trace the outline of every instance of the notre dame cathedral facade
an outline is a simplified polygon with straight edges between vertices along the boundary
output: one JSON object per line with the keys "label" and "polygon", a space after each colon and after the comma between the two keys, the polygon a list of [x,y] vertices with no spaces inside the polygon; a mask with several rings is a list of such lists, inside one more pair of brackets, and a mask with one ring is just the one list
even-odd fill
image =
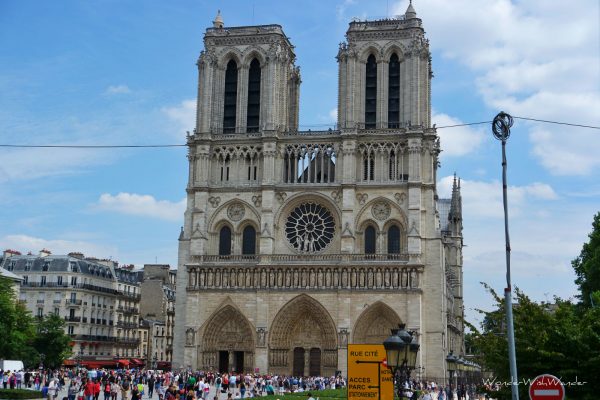
{"label": "notre dame cathedral facade", "polygon": [[346,375],[347,343],[381,343],[400,322],[416,333],[420,346],[417,375],[439,379],[446,376],[445,359],[450,350],[463,354],[462,255],[462,226],[460,186],[456,181],[451,199],[439,199],[435,188],[440,148],[435,128],[431,126],[431,58],[421,22],[411,4],[404,15],[391,19],[351,22],[337,55],[339,65],[338,118],[336,130],[298,131],[300,73],[290,41],[279,25],[227,27],[219,14],[204,36],[204,48],[198,60],[199,77],[196,128],[188,138],[189,175],[185,221],[179,240],[178,285],[174,347],[174,367],[298,375],[332,375],[339,371]]}

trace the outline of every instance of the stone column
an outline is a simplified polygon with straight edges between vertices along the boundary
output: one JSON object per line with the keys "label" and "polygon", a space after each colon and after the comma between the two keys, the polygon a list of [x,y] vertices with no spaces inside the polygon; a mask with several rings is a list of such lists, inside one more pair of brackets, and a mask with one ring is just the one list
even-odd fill
{"label": "stone column", "polygon": [[237,104],[236,127],[236,132],[245,133],[247,130],[247,116],[248,94],[249,65],[241,65],[238,71],[238,91]]}

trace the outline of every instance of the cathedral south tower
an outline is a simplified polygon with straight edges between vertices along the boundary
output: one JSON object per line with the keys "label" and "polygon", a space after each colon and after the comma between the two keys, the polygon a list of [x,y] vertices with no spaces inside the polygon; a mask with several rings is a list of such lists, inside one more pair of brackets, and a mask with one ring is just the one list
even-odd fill
{"label": "cathedral south tower", "polygon": [[435,128],[431,128],[431,57],[421,22],[411,4],[404,15],[391,19],[351,22],[337,54],[339,70],[337,129],[324,131],[298,131],[300,72],[295,63],[294,48],[280,25],[228,27],[219,13],[206,33],[198,62],[199,79],[196,128],[188,138],[189,177],[184,227],[179,238],[178,286],[174,346],[174,368],[313,376],[346,375],[348,343],[381,343],[398,324],[406,324],[420,343],[417,378],[442,380],[447,375],[445,358],[449,352],[463,353],[462,298],[462,207],[458,180],[451,199],[439,199],[435,188],[440,146]]}

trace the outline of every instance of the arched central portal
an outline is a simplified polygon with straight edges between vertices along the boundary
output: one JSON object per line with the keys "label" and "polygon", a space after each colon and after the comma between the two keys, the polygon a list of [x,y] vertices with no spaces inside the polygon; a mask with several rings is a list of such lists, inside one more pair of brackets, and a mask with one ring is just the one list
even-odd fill
{"label": "arched central portal", "polygon": [[269,353],[269,369],[274,373],[298,376],[330,376],[334,374],[337,368],[337,337],[335,325],[327,310],[316,300],[306,295],[300,295],[283,306],[274,319],[270,332]]}
{"label": "arched central portal", "polygon": [[217,370],[222,373],[227,372],[254,372],[254,350],[255,344],[252,326],[245,316],[233,306],[227,305],[216,311],[207,321],[202,338],[202,347],[200,360],[200,368],[206,370]]}

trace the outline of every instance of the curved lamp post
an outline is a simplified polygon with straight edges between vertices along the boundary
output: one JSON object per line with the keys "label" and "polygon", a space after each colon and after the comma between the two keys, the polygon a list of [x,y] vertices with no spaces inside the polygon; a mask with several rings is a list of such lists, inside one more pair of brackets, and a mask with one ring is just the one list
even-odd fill
{"label": "curved lamp post", "polygon": [[392,335],[387,338],[383,343],[386,353],[388,367],[391,371],[395,379],[398,397],[403,399],[403,385],[410,380],[410,371],[415,368],[417,356],[420,346],[416,341],[412,333],[405,330],[405,325],[400,325],[398,329],[392,329]]}

